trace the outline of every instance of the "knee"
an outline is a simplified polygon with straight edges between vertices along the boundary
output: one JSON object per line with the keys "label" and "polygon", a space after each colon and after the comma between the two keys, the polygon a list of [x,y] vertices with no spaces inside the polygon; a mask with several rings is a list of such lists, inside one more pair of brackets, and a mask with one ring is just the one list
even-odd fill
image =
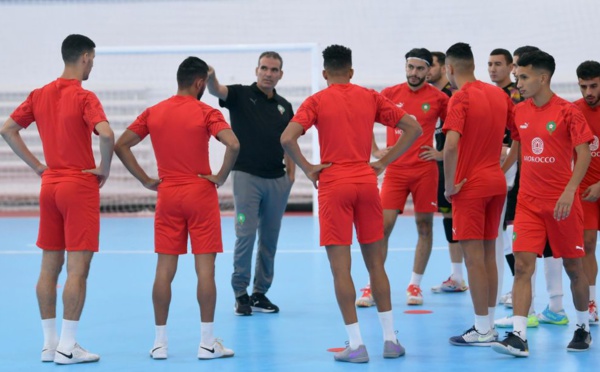
{"label": "knee", "polygon": [[582,276],[583,270],[581,259],[563,259],[563,265],[567,274],[569,277],[571,281],[573,281],[577,280]]}
{"label": "knee", "polygon": [[416,220],[417,230],[420,237],[431,237],[432,235],[432,220],[428,218],[421,218],[423,219],[418,219]]}
{"label": "knee", "polygon": [[532,260],[521,260],[517,259],[515,262],[515,277],[526,279],[530,279],[533,274],[535,270],[535,258]]}
{"label": "knee", "polygon": [[597,240],[595,238],[585,238],[584,241],[584,247],[586,255],[593,254],[595,254]]}

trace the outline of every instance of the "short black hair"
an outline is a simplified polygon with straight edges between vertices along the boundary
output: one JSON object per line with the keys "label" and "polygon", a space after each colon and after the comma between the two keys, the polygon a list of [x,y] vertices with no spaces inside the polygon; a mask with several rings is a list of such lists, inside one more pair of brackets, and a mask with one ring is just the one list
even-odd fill
{"label": "short black hair", "polygon": [[432,53],[428,50],[424,48],[414,48],[405,54],[405,59],[412,58],[416,58],[424,60],[430,67],[433,63]]}
{"label": "short black hair", "polygon": [[508,50],[501,48],[495,48],[490,54],[490,56],[494,56],[501,55],[505,57],[506,63],[507,65],[513,63],[513,58],[511,54]]}
{"label": "short black hair", "polygon": [[531,66],[535,69],[542,69],[547,71],[550,73],[550,77],[552,77],[556,67],[554,58],[549,54],[540,50],[536,51],[525,53],[519,57],[518,65],[522,67]]}
{"label": "short black hair", "polygon": [[331,45],[324,49],[322,53],[324,60],[324,67],[326,70],[337,71],[341,71],[352,67],[352,50],[344,46],[338,45]]}
{"label": "short black hair", "polygon": [[437,51],[433,51],[432,53],[431,51],[432,57],[436,57],[438,62],[440,65],[444,65],[445,63],[446,56],[443,52]]}
{"label": "short black hair", "polygon": [[76,34],[72,34],[67,36],[62,43],[61,50],[62,58],[65,63],[73,63],[77,61],[82,54],[93,51],[96,46],[94,42],[89,38],[83,35]]}
{"label": "short black hair", "polygon": [[576,72],[579,79],[586,80],[590,80],[595,78],[600,77],[600,63],[592,60],[588,60],[580,64],[577,68]]}
{"label": "short black hair", "polygon": [[260,60],[264,57],[276,59],[280,61],[280,69],[282,69],[283,65],[283,61],[281,55],[278,53],[274,51],[266,51],[262,53],[261,53],[258,59],[258,63],[260,66]]}
{"label": "short black hair", "polygon": [[526,45],[518,48],[513,52],[513,56],[519,57],[520,58],[523,54],[541,50],[538,47]]}
{"label": "short black hair", "polygon": [[208,65],[202,60],[196,57],[190,56],[185,59],[179,66],[177,73],[177,80],[179,88],[187,88],[191,86],[197,78],[206,78],[208,73]]}
{"label": "short black hair", "polygon": [[446,58],[451,58],[465,61],[469,62],[473,62],[474,60],[473,54],[470,45],[466,43],[460,42],[451,46],[446,52]]}

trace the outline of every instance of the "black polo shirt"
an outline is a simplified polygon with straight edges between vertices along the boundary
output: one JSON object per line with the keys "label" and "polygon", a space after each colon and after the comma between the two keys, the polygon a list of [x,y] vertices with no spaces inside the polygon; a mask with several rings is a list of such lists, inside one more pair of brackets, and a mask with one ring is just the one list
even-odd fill
{"label": "black polo shirt", "polygon": [[279,178],[285,174],[285,168],[283,160],[284,151],[280,143],[280,137],[294,114],[290,103],[274,91],[273,98],[268,98],[254,83],[250,86],[242,85],[228,85],[228,94],[225,101],[219,99],[219,105],[229,109],[231,126],[240,143],[240,151],[233,169],[249,173],[253,175],[265,178]]}

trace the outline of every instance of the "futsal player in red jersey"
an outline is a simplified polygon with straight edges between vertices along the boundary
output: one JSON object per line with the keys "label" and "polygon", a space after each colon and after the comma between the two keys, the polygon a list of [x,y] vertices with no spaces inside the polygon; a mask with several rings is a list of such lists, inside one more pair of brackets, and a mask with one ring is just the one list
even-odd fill
{"label": "futsal player in red jersey", "polygon": [[[156,332],[155,343],[149,354],[155,359],[166,359],[168,355],[167,321],[171,296],[171,284],[176,272],[179,256],[187,253],[187,241],[189,235],[194,256],[197,279],[197,298],[200,308],[200,325],[201,337],[198,353],[198,359],[209,359],[234,356],[234,351],[225,347],[214,336],[214,315],[216,302],[215,267],[216,253],[222,252],[221,225],[219,206],[216,188],[224,183],[235,162],[239,149],[238,140],[219,111],[199,101],[206,87],[208,65],[197,57],[189,57],[180,64],[177,73],[178,90],[177,94],[145,110],[128,128],[119,139],[115,147],[116,153],[130,172],[148,189],[158,191],[155,220],[155,250],[158,256],[153,292]],[[157,162],[159,179],[153,179],[142,169],[130,149],[150,135]],[[223,163],[218,173],[213,175],[210,167],[208,143],[212,135],[226,146]]]}
{"label": "futsal player in red jersey", "polygon": [[525,53],[519,58],[517,70],[518,88],[526,100],[515,107],[513,141],[519,141],[521,152],[521,182],[514,224],[513,243],[516,270],[513,288],[513,306],[514,312],[513,329],[503,341],[494,343],[492,347],[496,352],[522,357],[530,355],[527,340],[527,316],[531,299],[531,280],[537,256],[541,256],[546,242],[550,243],[554,256],[563,258],[563,264],[570,279],[573,298],[577,314],[577,329],[566,350],[573,351],[584,351],[589,349],[592,340],[589,331],[588,297],[589,289],[581,258],[585,255],[583,240],[583,214],[577,189],[586,172],[591,158],[588,143],[594,140],[583,115],[575,105],[555,95],[549,86],[555,69],[555,62],[553,56],[541,51]]}
{"label": "futsal player in red jersey", "polygon": [[[403,156],[390,164],[386,170],[381,191],[384,221],[384,243],[386,255],[389,240],[399,213],[403,213],[408,194],[412,194],[418,238],[414,259],[412,275],[407,290],[407,305],[423,305],[423,297],[420,285],[432,250],[433,236],[433,213],[438,211],[437,199],[438,171],[437,161],[432,157],[424,158],[422,155],[424,146],[432,150],[435,127],[438,120],[445,120],[448,96],[425,81],[433,60],[431,53],[426,48],[414,48],[405,55],[406,63],[405,67],[407,82],[386,88],[380,93],[412,116],[422,125],[423,133]],[[403,135],[400,129],[387,127],[387,148],[379,150],[373,138],[373,155],[378,159]],[[357,300],[357,306],[372,306],[369,284],[363,291],[363,296]]]}
{"label": "futsal player in red jersey", "polygon": [[590,145],[591,161],[585,176],[579,188],[581,194],[584,219],[584,246],[586,255],[583,259],[583,264],[589,283],[589,324],[598,324],[598,311],[596,301],[596,281],[598,270],[596,255],[597,233],[600,228],[600,148],[600,63],[593,61],[585,61],[578,66],[577,70],[578,82],[583,97],[574,103],[582,111],[595,138]]}
{"label": "futsal player in red jersey", "polygon": [[[281,142],[286,152],[303,171],[318,189],[319,205],[320,244],[326,248],[334,279],[335,292],[349,338],[349,347],[333,356],[338,361],[359,363],[368,361],[369,357],[361,336],[355,305],[356,294],[350,271],[352,234],[352,225],[356,227],[357,235],[365,263],[369,272],[371,285],[384,335],[383,357],[388,358],[398,358],[406,352],[396,338],[394,331],[389,281],[384,268],[383,221],[381,202],[377,186],[377,176],[389,164],[406,151],[422,131],[417,121],[377,92],[349,83],[353,75],[351,50],[341,45],[332,45],[323,50],[324,66],[323,76],[327,81],[328,87],[306,99],[282,135]],[[369,164],[374,122],[401,129],[404,133],[395,145],[378,161]],[[319,137],[321,164],[311,165],[299,150],[298,139],[313,125],[318,129]]]}
{"label": "futsal player in red jersey", "polygon": [[[76,341],[76,334],[86,295],[87,278],[93,254],[99,247],[100,213],[100,201],[99,188],[103,186],[109,175],[114,143],[114,136],[99,100],[93,92],[83,89],[81,85],[90,76],[95,56],[95,43],[86,36],[74,34],[68,36],[62,43],[61,52],[65,67],[61,77],[39,89],[32,91],[25,101],[12,113],[0,132],[16,154],[42,178],[40,197],[40,223],[37,244],[43,251],[41,270],[36,289],[44,334],[44,344],[41,356],[43,362],[54,362],[58,364],[70,364],[99,361],[100,357],[83,349]],[[20,136],[20,130],[27,128],[35,121],[42,143],[46,166],[33,155]],[[59,341],[56,328],[57,281],[65,260],[65,250],[67,258],[67,278],[63,292],[63,315],[62,328]],[[96,166],[92,148],[92,132],[100,136],[100,164]]]}
{"label": "futsal player in red jersey", "polygon": [[443,128],[446,135],[444,150],[444,165],[446,198],[452,202],[453,220],[453,238],[459,241],[464,253],[475,314],[475,324],[461,335],[449,338],[450,343],[460,346],[470,345],[479,346],[488,345],[497,338],[493,323],[498,279],[496,266],[495,245],[502,210],[506,194],[506,181],[499,162],[505,129],[512,125],[512,102],[500,88],[476,80],[474,73],[475,66],[470,45],[463,43],[457,43],[450,47],[446,54],[446,70],[450,83],[459,90],[453,94],[449,103],[447,116]]}

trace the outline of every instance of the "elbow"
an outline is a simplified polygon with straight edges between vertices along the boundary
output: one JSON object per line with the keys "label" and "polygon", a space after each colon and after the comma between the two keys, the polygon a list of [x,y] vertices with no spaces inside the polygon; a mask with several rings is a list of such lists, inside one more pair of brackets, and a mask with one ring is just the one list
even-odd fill
{"label": "elbow", "polygon": [[285,131],[281,136],[280,139],[281,146],[282,146],[285,151],[290,145],[293,140]]}
{"label": "elbow", "polygon": [[234,138],[234,139],[228,146],[231,151],[236,154],[239,154],[240,148],[240,144],[238,139],[236,138]]}

